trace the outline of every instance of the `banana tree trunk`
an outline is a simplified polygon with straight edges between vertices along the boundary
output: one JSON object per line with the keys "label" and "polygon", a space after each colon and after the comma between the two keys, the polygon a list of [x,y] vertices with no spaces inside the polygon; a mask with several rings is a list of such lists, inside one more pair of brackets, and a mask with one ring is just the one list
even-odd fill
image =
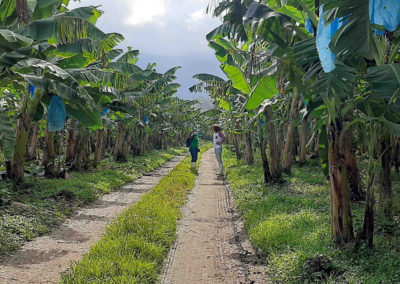
{"label": "banana tree trunk", "polygon": [[103,152],[103,145],[105,129],[104,122],[103,124],[103,128],[98,130],[97,131],[97,135],[95,152],[93,165],[95,166],[93,167],[97,167],[101,160]]}
{"label": "banana tree trunk", "polygon": [[95,154],[96,150],[97,135],[97,131],[93,133],[90,133],[89,136],[89,149],[90,149],[89,153],[92,154],[92,153]]}
{"label": "banana tree trunk", "polygon": [[82,131],[78,136],[78,141],[77,146],[75,151],[75,155],[73,163],[71,169],[78,171],[81,171],[87,163],[87,152],[89,136],[88,133],[84,133],[87,131]]}
{"label": "banana tree trunk", "polygon": [[361,177],[357,162],[356,157],[355,151],[353,145],[353,133],[351,128],[344,133],[344,149],[345,161],[348,172],[349,183],[350,189],[350,196],[351,200],[356,202],[364,200],[365,196],[361,186]]}
{"label": "banana tree trunk", "polygon": [[113,150],[113,137],[112,132],[113,132],[111,128],[109,128],[107,132],[107,137],[106,141],[105,150],[103,151],[108,151]]}
{"label": "banana tree trunk", "polygon": [[[135,139],[132,144],[132,151],[133,155],[140,155],[140,143],[137,141],[141,141],[140,130],[139,131],[136,127],[134,130]],[[166,140],[166,136],[165,133],[162,133],[164,141]]]}
{"label": "banana tree trunk", "polygon": [[53,178],[57,176],[56,169],[55,160],[56,156],[55,147],[55,142],[54,140],[55,134],[54,132],[50,132],[46,129],[45,138],[45,142],[46,144],[44,150],[44,157],[43,163],[44,161],[45,175],[46,177]]}
{"label": "banana tree trunk", "polygon": [[102,151],[102,157],[103,157],[105,152],[107,148],[108,142],[108,138],[109,140],[108,136],[109,131],[105,131],[103,135],[103,139],[102,148],[101,153]]}
{"label": "banana tree trunk", "polygon": [[374,209],[375,199],[374,194],[375,192],[374,187],[372,184],[368,184],[367,188],[366,205],[364,216],[363,227],[362,237],[368,247],[372,248],[374,245],[374,229],[375,225],[374,218]]}
{"label": "banana tree trunk", "polygon": [[[163,140],[164,150],[167,151],[168,149],[169,144],[168,142],[169,140],[165,132],[163,136]],[[182,143],[183,145],[183,142]]]}
{"label": "banana tree trunk", "polygon": [[319,146],[320,140],[320,135],[316,135],[315,140],[314,138],[315,143],[314,141],[314,145],[313,149],[314,148],[313,152],[315,153],[313,155],[315,158],[319,158],[320,154],[319,152],[320,150],[320,144]]}
{"label": "banana tree trunk", "polygon": [[293,157],[293,144],[295,129],[295,120],[297,116],[298,110],[298,95],[296,89],[295,90],[295,92],[292,101],[290,113],[289,118],[289,123],[283,155],[283,168],[284,172],[290,173],[291,171],[292,164],[293,160],[292,155]]}
{"label": "banana tree trunk", "polygon": [[366,206],[364,216],[362,236],[362,238],[368,246],[368,247],[372,248],[374,245],[374,230],[375,224],[374,220],[375,190],[375,170],[372,171],[374,172],[369,171],[366,199]]}
{"label": "banana tree trunk", "polygon": [[292,162],[295,161],[296,161],[296,159],[299,154],[299,149],[300,139],[298,131],[298,127],[296,125],[294,128],[294,132],[292,142]]}
{"label": "banana tree trunk", "polygon": [[32,116],[28,113],[24,113],[18,120],[17,124],[15,145],[14,152],[12,159],[10,164],[11,168],[8,172],[9,175],[14,181],[17,184],[21,183],[24,177],[24,167],[26,152],[26,148],[28,137],[32,122]]}
{"label": "banana tree trunk", "polygon": [[280,180],[282,175],[281,164],[279,152],[279,148],[277,140],[277,135],[273,121],[273,114],[271,106],[267,106],[265,110],[265,114],[267,122],[267,127],[266,125],[268,138],[270,152],[271,166],[271,174],[273,179],[276,180]]}
{"label": "banana tree trunk", "polygon": [[145,142],[145,133],[144,128],[140,127],[139,134],[140,132],[139,137],[140,137],[138,141],[139,141],[139,147],[140,155],[142,155],[144,153],[145,149],[144,140]]}
{"label": "banana tree trunk", "polygon": [[69,133],[67,150],[66,157],[66,162],[69,163],[73,163],[75,159],[76,155],[76,152],[78,144],[78,139],[79,135],[77,121],[74,119],[72,119],[70,124],[70,128],[68,132]]}
{"label": "banana tree trunk", "polygon": [[253,164],[254,164],[254,157],[252,141],[252,135],[251,131],[247,131],[245,135],[246,135],[246,143],[245,158],[245,162],[250,165]]}
{"label": "banana tree trunk", "polygon": [[126,142],[124,146],[124,154],[126,158],[128,157],[129,149],[130,149],[132,145],[133,139],[134,136],[133,131],[129,131],[128,129],[128,134],[126,136]]}
{"label": "banana tree trunk", "polygon": [[278,133],[277,138],[278,146],[279,144],[278,150],[279,160],[282,160],[283,152],[283,146],[285,142],[285,136],[284,125],[280,124],[277,131]]}
{"label": "banana tree trunk", "polygon": [[238,162],[241,158],[241,155],[240,148],[239,144],[238,135],[234,133],[233,136],[235,151],[236,157]]}
{"label": "banana tree trunk", "polygon": [[267,156],[265,148],[266,148],[266,144],[264,136],[264,132],[261,126],[259,125],[258,124],[259,139],[259,143],[260,151],[262,159],[263,166],[264,180],[265,184],[272,182],[272,177],[271,173]]}
{"label": "banana tree trunk", "polygon": [[35,160],[38,158],[39,154],[39,130],[37,126],[33,126],[30,132],[28,139],[27,148],[26,159],[29,161]]}
{"label": "banana tree trunk", "polygon": [[338,118],[337,121],[331,123],[328,128],[329,142],[329,171],[331,191],[332,226],[332,237],[337,244],[344,245],[349,243],[354,240],[353,224],[350,203],[350,197],[347,168],[345,162],[345,157],[343,149],[343,126],[340,120]]}
{"label": "banana tree trunk", "polygon": [[399,173],[400,173],[400,138],[397,138],[396,140],[396,144],[394,152],[394,157],[393,155],[394,161],[393,161],[395,168],[396,172]]}
{"label": "banana tree trunk", "polygon": [[93,145],[93,149],[95,145],[93,141],[92,143],[93,138],[92,135],[88,134],[87,136],[87,140],[86,147],[84,153],[84,165],[85,169],[91,168],[89,167],[93,165],[93,163],[90,163],[90,157],[93,152],[94,152],[94,148],[92,151],[92,147]]}
{"label": "banana tree trunk", "polygon": [[147,141],[146,140],[146,135],[145,130],[144,128],[140,128],[140,138],[141,136],[140,141],[140,153],[143,154],[145,152],[146,148]]}
{"label": "banana tree trunk", "polygon": [[307,154],[307,146],[306,148],[308,137],[308,121],[307,117],[305,117],[302,122],[300,138],[300,158],[299,160],[300,164],[305,164],[307,160],[306,156]]}
{"label": "banana tree trunk", "polygon": [[155,137],[154,141],[156,141],[156,147],[154,147],[158,150],[162,150],[163,146],[162,140],[162,136],[160,135],[155,135]]}
{"label": "banana tree trunk", "polygon": [[390,136],[387,132],[383,132],[381,138],[381,149],[382,153],[381,158],[381,163],[382,167],[381,174],[381,181],[380,202],[381,211],[387,220],[392,220],[393,214],[393,202],[392,179],[392,149],[390,141]]}
{"label": "banana tree trunk", "polygon": [[143,144],[143,152],[145,152],[149,150],[150,143],[149,142],[149,135],[145,132],[144,131],[144,136],[142,146]]}
{"label": "banana tree trunk", "polygon": [[31,14],[29,8],[28,1],[26,0],[17,0],[16,3],[16,13],[18,18],[20,22],[25,22],[23,23],[28,24],[29,23]]}
{"label": "banana tree trunk", "polygon": [[31,129],[32,125],[33,118],[36,112],[37,107],[44,93],[43,90],[38,89],[35,93],[34,99],[30,99],[30,93],[25,97],[23,105],[21,112],[22,113],[17,122],[16,137],[13,157],[8,165],[7,172],[9,177],[13,179],[15,184],[19,184],[23,181],[24,175],[24,166],[27,148],[28,137]]}
{"label": "banana tree trunk", "polygon": [[120,162],[125,162],[127,161],[124,149],[125,148],[125,144],[126,132],[127,127],[126,123],[122,122],[119,125],[118,139],[117,139],[115,155],[116,155],[116,160]]}
{"label": "banana tree trunk", "polygon": [[368,247],[372,248],[374,245],[374,240],[375,214],[374,210],[375,202],[375,190],[376,174],[379,170],[379,160],[375,156],[375,151],[377,143],[377,137],[374,137],[376,132],[377,128],[371,124],[367,127],[372,131],[369,133],[371,138],[369,141],[366,141],[366,145],[368,145],[368,154],[369,158],[368,167],[366,199],[366,204],[362,231],[360,239],[364,240]]}

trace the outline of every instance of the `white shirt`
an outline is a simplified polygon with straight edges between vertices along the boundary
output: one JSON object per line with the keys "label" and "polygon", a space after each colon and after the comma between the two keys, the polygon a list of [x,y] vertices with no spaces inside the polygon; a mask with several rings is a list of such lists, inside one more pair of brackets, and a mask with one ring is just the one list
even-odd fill
{"label": "white shirt", "polygon": [[221,143],[223,139],[222,140],[222,136],[221,138],[219,134],[220,133],[214,132],[213,140],[214,144],[214,148],[217,149],[222,149],[222,145],[223,144],[219,145],[216,143]]}

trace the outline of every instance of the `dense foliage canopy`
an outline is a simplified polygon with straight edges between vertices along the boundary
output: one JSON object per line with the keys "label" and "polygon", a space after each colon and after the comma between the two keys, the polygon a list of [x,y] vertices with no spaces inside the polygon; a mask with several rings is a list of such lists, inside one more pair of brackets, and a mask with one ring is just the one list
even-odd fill
{"label": "dense foliage canopy", "polygon": [[174,82],[176,78],[175,74],[179,67],[172,68],[163,74],[156,70],[156,64],[149,64],[144,70],[137,65],[139,51],[129,48],[125,51],[118,48],[118,44],[125,38],[119,33],[106,33],[96,27],[96,22],[103,12],[97,7],[81,7],[72,10],[68,8],[69,0],[50,0],[19,1],[8,0],[0,2],[0,89],[0,135],[3,159],[6,163],[8,176],[18,184],[27,172],[27,159],[39,174],[42,163],[45,177],[61,177],[70,169],[80,170],[96,166],[105,153],[121,161],[126,160],[128,153],[140,154],[152,148],[164,149],[171,145],[180,145],[199,120],[200,112],[194,106],[195,102],[185,101],[173,96],[181,85]]}
{"label": "dense foliage canopy", "polygon": [[[218,108],[218,120],[230,134],[238,159],[243,158],[241,144],[245,144],[245,160],[251,164],[254,160],[254,145],[259,145],[264,165],[264,179],[266,183],[281,180],[281,171],[290,172],[294,160],[305,164],[307,157],[318,157],[331,185],[332,233],[334,240],[339,244],[351,243],[355,240],[350,202],[366,199],[367,204],[362,232],[357,238],[373,246],[375,194],[379,193],[379,212],[391,221],[393,214],[391,176],[393,169],[399,170],[399,148],[400,124],[398,95],[400,90],[400,28],[400,7],[396,1],[371,1],[355,0],[347,1],[319,0],[280,1],[270,0],[257,1],[245,0],[220,0],[211,2],[208,8],[209,12],[222,19],[223,23],[206,36],[228,80],[209,74],[200,74],[193,76],[201,82],[191,88],[192,92],[206,91],[213,97]],[[359,166],[360,161],[368,160],[364,191]]]}

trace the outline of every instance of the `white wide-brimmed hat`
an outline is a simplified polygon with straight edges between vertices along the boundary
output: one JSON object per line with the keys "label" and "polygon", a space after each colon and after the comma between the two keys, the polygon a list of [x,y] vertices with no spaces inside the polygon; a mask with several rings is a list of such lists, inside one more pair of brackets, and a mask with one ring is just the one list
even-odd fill
{"label": "white wide-brimmed hat", "polygon": [[215,124],[213,125],[212,125],[210,129],[213,131],[215,131],[215,127],[219,127],[222,131],[223,129],[220,125],[216,124]]}

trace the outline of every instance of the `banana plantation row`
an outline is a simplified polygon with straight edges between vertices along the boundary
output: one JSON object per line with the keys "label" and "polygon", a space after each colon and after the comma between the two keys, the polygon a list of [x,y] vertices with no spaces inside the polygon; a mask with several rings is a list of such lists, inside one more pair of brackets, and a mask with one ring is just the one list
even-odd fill
{"label": "banana plantation row", "polygon": [[[209,46],[213,49],[228,80],[209,74],[200,74],[193,76],[201,82],[191,88],[192,92],[208,92],[216,101],[220,108],[208,112],[210,122],[218,116],[235,147],[237,158],[242,160],[244,144],[244,160],[250,164],[254,162],[254,148],[257,144],[262,154],[265,183],[282,180],[282,171],[289,173],[295,159],[304,164],[308,158],[318,157],[331,185],[332,235],[337,244],[344,245],[351,243],[357,238],[359,244],[363,242],[373,247],[375,204],[379,209],[378,214],[387,219],[389,225],[393,224],[393,211],[392,172],[399,169],[400,104],[398,98],[400,91],[400,5],[397,1],[331,0],[299,0],[277,1],[221,0],[211,2],[208,9],[213,15],[222,18],[223,23],[207,35]],[[351,201],[359,201],[366,200],[365,217],[361,233],[355,236],[351,211]],[[360,173],[360,166],[365,166],[364,179]],[[375,196],[380,197],[376,203]]]}
{"label": "banana plantation row", "polygon": [[[115,47],[123,40],[123,36],[117,33],[105,33],[95,26],[97,20],[103,13],[95,7],[84,7],[68,10],[69,0],[6,0],[0,2],[0,89],[0,137],[8,176],[17,184],[21,183],[27,171],[38,173],[38,161],[42,160],[45,177],[59,177],[69,170],[80,170],[97,166],[105,152],[119,161],[125,161],[128,153],[138,154],[150,149],[164,149],[171,145],[183,144],[192,120],[198,120],[199,111],[194,109],[194,103],[181,100],[173,96],[180,84],[174,83],[176,67],[164,73],[158,73],[155,68],[157,64],[149,64],[145,70],[137,66],[139,52],[130,48],[126,52]],[[26,164],[32,165],[28,170]]]}

